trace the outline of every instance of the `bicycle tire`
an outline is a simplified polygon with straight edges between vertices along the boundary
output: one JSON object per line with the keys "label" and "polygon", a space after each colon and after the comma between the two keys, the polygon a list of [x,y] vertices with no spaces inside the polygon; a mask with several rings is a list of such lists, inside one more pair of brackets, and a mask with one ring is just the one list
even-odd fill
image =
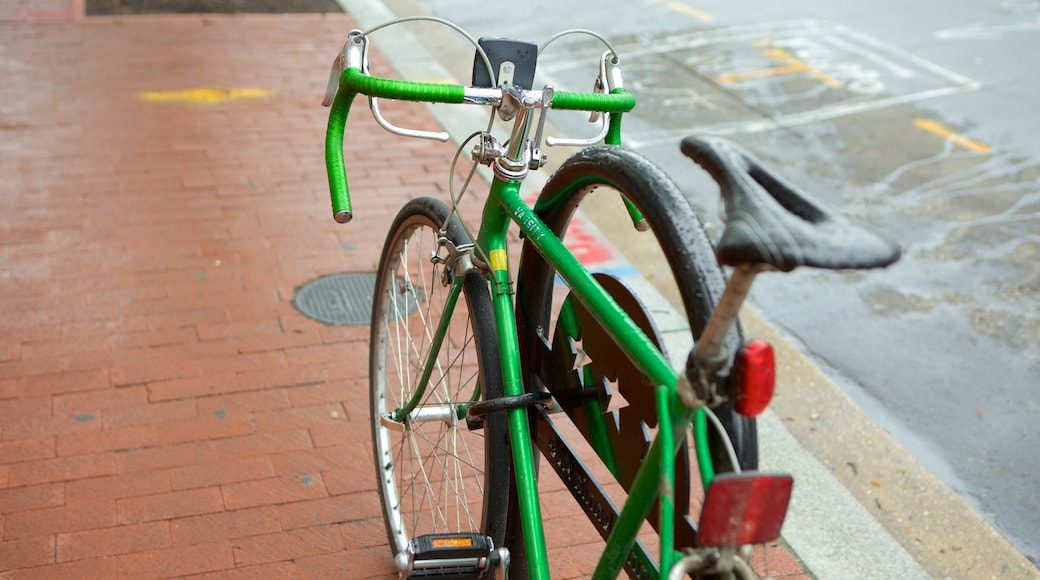
{"label": "bicycle tire", "polygon": [[[441,225],[447,224],[444,235],[458,246],[470,242],[464,230],[445,202],[431,198],[416,198],[402,207],[391,227],[380,259],[373,299],[370,353],[370,395],[372,432],[378,487],[388,539],[394,556],[406,549],[411,538],[434,533],[481,533],[500,546],[504,535],[506,501],[511,471],[505,413],[492,413],[484,417],[483,430],[470,430],[465,419],[452,412],[458,403],[469,402],[479,385],[484,400],[502,396],[501,368],[491,302],[486,281],[479,273],[465,273],[461,299],[457,301],[450,325],[422,400],[407,420],[396,423],[382,419],[412,398],[450,289],[441,283],[445,265],[430,260],[437,251]],[[420,420],[419,410],[434,412],[432,419]]]}
{"label": "bicycle tire", "polygon": [[[696,212],[672,180],[650,161],[635,152],[615,146],[589,147],[574,155],[559,168],[544,186],[535,209],[547,226],[564,241],[568,226],[583,200],[596,189],[613,189],[639,209],[653,234],[665,257],[678,287],[694,338],[699,337],[724,288],[725,282],[715,258],[713,247]],[[524,245],[517,280],[517,316],[523,374],[529,389],[538,387],[530,383],[541,362],[533,359],[549,339],[547,335],[552,330],[553,288],[557,275],[531,245]],[[742,469],[756,469],[758,461],[757,431],[755,421],[737,414],[728,403],[714,410],[726,428]],[[714,470],[719,473],[733,470],[721,438],[709,428],[709,442]],[[727,348],[730,353],[736,353],[741,341],[740,326],[728,337]]]}

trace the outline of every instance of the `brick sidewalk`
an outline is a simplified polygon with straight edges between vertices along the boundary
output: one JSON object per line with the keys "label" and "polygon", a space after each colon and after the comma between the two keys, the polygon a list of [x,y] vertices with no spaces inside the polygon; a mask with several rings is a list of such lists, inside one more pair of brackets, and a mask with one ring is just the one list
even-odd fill
{"label": "brick sidewalk", "polygon": [[[327,327],[299,315],[290,303],[295,287],[325,274],[374,271],[384,233],[397,209],[410,196],[443,192],[444,167],[455,147],[394,137],[378,129],[366,114],[351,119],[347,150],[357,218],[350,226],[336,226],[330,216],[322,150],[327,109],[319,107],[329,64],[353,24],[347,16],[186,16],[62,19],[61,1],[32,17],[22,1],[4,4],[0,22],[0,175],[0,549],[0,578],[147,578],[213,574],[220,577],[387,577],[391,569],[372,470],[367,411],[367,327]],[[201,88],[261,90],[193,93],[219,102],[144,99],[142,93],[179,92]],[[587,575],[579,563],[561,562],[563,575]],[[597,550],[589,545],[574,561],[591,561]],[[774,575],[783,558],[772,555]]]}
{"label": "brick sidewalk", "polygon": [[[373,175],[354,169],[351,181],[368,194],[358,199],[358,219],[348,228],[331,221],[322,155],[326,112],[320,105],[329,64],[353,23],[342,16],[202,16],[0,22],[0,172],[4,176],[0,198],[0,560],[3,578],[146,578],[238,570],[245,576],[365,577],[385,575],[390,569],[371,468],[366,392],[367,327],[326,327],[302,317],[290,304],[294,288],[323,274],[373,270],[388,221],[410,191],[436,192],[442,177],[422,169],[441,165],[445,154],[427,143],[403,142],[358,118],[347,154],[381,160]],[[201,87],[272,90],[270,96],[209,103],[145,101],[138,94],[148,91],[182,91]],[[403,184],[404,166],[386,171],[388,148],[415,153],[406,166],[419,184]]]}

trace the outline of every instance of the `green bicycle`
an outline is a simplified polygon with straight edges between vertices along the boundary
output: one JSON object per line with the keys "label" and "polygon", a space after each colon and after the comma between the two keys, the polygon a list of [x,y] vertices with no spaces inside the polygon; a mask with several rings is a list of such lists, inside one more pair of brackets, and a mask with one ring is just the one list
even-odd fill
{"label": "green bicycle", "polygon": [[[759,472],[755,416],[767,407],[773,391],[774,359],[769,344],[743,340],[736,316],[757,273],[770,270],[787,271],[799,266],[842,269],[883,267],[899,259],[900,246],[820,205],[733,144],[715,138],[687,137],[681,149],[719,182],[729,221],[719,241],[713,246],[693,209],[669,177],[645,158],[620,146],[622,115],[636,105],[623,86],[619,54],[599,35],[606,48],[593,93],[532,88],[538,53],[545,47],[510,39],[470,39],[475,47],[473,83],[465,86],[398,81],[369,75],[367,54],[371,32],[352,31],[333,68],[325,104],[332,105],[325,147],[334,220],[346,224],[353,216],[343,157],[344,126],[354,97],[366,94],[378,123],[395,134],[446,140],[446,135],[396,127],[380,115],[378,99],[489,106],[492,123],[462,143],[451,171],[469,142],[474,166],[490,166],[495,174],[476,231],[460,218],[458,204],[470,180],[446,202],[426,197],[407,202],[391,225],[379,264],[372,313],[370,353],[371,418],[378,485],[394,564],[401,577],[478,578],[491,576],[549,578],[550,557],[538,488],[538,464],[543,457],[606,542],[594,577],[615,578],[623,568],[635,578],[729,575],[755,577],[747,562],[749,546],[778,538],[793,484],[789,474]],[[674,278],[695,345],[684,365],[672,366],[651,312],[621,278],[602,273],[590,274],[566,246],[568,227],[586,199],[619,199],[634,227],[660,248]],[[546,118],[552,109],[590,112],[601,117],[603,145],[545,137]],[[520,197],[521,182],[546,162],[544,146],[589,145],[565,161],[548,180],[531,206]],[[524,239],[519,262],[510,259],[506,233],[515,224]],[[496,116],[507,124],[508,138],[500,141],[492,131]],[[699,515],[690,491],[696,484],[705,492]],[[719,265],[733,268],[727,281]]]}

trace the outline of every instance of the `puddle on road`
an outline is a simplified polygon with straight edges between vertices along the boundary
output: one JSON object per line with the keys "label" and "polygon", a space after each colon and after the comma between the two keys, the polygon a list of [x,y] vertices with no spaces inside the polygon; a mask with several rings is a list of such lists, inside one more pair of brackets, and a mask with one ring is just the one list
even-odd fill
{"label": "puddle on road", "polygon": [[889,316],[907,313],[926,313],[932,310],[937,303],[935,299],[904,293],[891,286],[879,286],[863,293],[863,300],[872,307],[874,313],[884,316]]}
{"label": "puddle on road", "polygon": [[[873,213],[875,223],[896,225],[895,233],[908,242],[907,258],[938,274],[926,282],[905,281],[900,287],[912,293],[943,301],[950,292],[972,299],[957,302],[976,330],[1001,339],[1035,357],[1040,355],[1040,226],[1040,160],[1019,158],[997,146],[988,153],[981,154],[915,130],[908,122],[919,112],[911,107],[834,121],[837,137],[848,146],[844,160],[831,157],[842,168],[852,189],[843,200],[858,213]],[[869,154],[870,164],[857,163]],[[1013,324],[997,323],[1004,319],[1018,321]]]}

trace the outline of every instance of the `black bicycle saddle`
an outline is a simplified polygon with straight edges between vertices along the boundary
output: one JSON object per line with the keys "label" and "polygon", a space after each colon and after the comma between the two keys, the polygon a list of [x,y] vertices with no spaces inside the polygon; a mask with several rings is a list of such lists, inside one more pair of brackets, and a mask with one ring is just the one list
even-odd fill
{"label": "black bicycle saddle", "polygon": [[684,139],[681,144],[681,151],[711,174],[720,186],[726,210],[727,224],[716,249],[719,263],[725,265],[764,264],[785,272],[801,266],[829,269],[864,269],[884,267],[897,261],[901,255],[901,246],[882,233],[852,221],[789,184],[745,150],[729,140],[711,137],[695,136]]}

